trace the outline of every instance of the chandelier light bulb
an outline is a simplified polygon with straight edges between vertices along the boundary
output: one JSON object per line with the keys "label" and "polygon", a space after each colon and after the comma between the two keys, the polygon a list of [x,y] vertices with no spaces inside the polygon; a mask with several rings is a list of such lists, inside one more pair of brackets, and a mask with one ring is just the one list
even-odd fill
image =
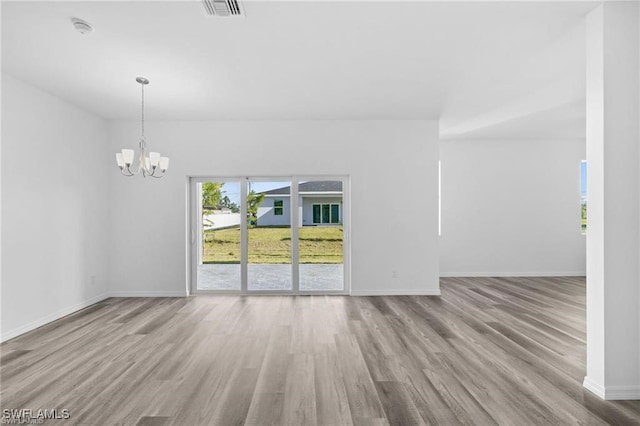
{"label": "chandelier light bulb", "polygon": [[134,151],[130,149],[122,149],[122,156],[124,163],[127,167],[131,166],[133,163],[134,155]]}
{"label": "chandelier light bulb", "polygon": [[150,151],[149,156],[150,165],[154,168],[158,166],[160,159],[160,153],[155,152],[151,152]]}
{"label": "chandelier light bulb", "polygon": [[160,168],[162,172],[165,172],[167,170],[169,163],[169,158],[167,157],[161,157],[159,163]]}

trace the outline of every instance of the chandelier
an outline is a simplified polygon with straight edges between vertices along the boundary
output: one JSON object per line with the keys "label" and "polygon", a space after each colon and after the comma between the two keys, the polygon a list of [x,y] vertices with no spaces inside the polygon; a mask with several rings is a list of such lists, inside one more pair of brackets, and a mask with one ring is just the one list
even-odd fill
{"label": "chandelier", "polygon": [[126,176],[133,176],[142,173],[143,177],[149,176],[159,178],[164,176],[168,167],[169,161],[169,157],[161,157],[160,153],[156,152],[147,152],[146,140],[144,134],[144,86],[149,84],[149,80],[143,77],[137,77],[136,80],[142,87],[142,102],[141,125],[141,135],[139,144],[140,152],[137,169],[133,169],[132,165],[134,161],[134,150],[130,149],[122,149],[120,153],[116,153],[116,160],[122,174]]}

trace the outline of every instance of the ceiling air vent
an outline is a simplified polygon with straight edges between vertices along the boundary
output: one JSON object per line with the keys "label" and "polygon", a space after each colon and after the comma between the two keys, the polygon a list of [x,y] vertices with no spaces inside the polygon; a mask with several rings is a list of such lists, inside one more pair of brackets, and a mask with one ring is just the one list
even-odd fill
{"label": "ceiling air vent", "polygon": [[241,12],[240,2],[237,0],[202,0],[205,9],[207,14],[213,16],[242,16],[242,10]]}

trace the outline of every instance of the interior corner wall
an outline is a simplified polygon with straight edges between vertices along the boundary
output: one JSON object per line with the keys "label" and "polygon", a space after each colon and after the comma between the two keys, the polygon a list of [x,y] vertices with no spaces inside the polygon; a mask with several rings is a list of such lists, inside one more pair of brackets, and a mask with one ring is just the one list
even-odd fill
{"label": "interior corner wall", "polygon": [[2,255],[2,341],[6,340],[80,309],[106,297],[108,282],[107,251],[108,203],[108,164],[113,155],[108,151],[107,123],[96,116],[3,73],[2,78]]}
{"label": "interior corner wall", "polygon": [[586,275],[586,242],[580,228],[580,162],[585,159],[585,140],[444,140],[440,145],[442,174],[440,258],[441,276],[543,276]]}
{"label": "interior corner wall", "polygon": [[[438,126],[434,121],[259,121],[147,122],[146,133],[150,149],[171,157],[169,173],[161,179],[121,176],[114,162],[111,172],[114,211],[111,216],[111,294],[121,296],[177,296],[186,294],[187,219],[186,194],[188,176],[233,177],[252,176],[345,175],[350,177],[351,211],[351,289],[353,295],[376,294],[439,294],[438,269],[437,202]],[[112,126],[111,149],[114,153],[125,147],[134,149],[139,137],[139,123],[118,122]]]}

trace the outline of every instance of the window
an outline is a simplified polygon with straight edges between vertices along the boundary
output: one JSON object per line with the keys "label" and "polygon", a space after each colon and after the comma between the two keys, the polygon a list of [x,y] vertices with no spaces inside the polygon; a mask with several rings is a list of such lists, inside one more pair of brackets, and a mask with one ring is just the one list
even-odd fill
{"label": "window", "polygon": [[329,223],[330,215],[330,205],[328,204],[323,204],[321,205],[322,209],[322,223]]}
{"label": "window", "polygon": [[586,235],[587,225],[587,161],[581,161],[580,170],[580,193],[581,215],[581,232]]}
{"label": "window", "polygon": [[313,224],[340,224],[340,204],[313,204]]}
{"label": "window", "polygon": [[284,200],[274,200],[273,205],[274,207],[273,212],[274,210],[274,215],[283,215],[284,210],[283,201]]}
{"label": "window", "polygon": [[338,224],[340,223],[339,216],[339,205],[337,204],[332,204],[331,207],[331,215],[330,222],[333,224]]}

